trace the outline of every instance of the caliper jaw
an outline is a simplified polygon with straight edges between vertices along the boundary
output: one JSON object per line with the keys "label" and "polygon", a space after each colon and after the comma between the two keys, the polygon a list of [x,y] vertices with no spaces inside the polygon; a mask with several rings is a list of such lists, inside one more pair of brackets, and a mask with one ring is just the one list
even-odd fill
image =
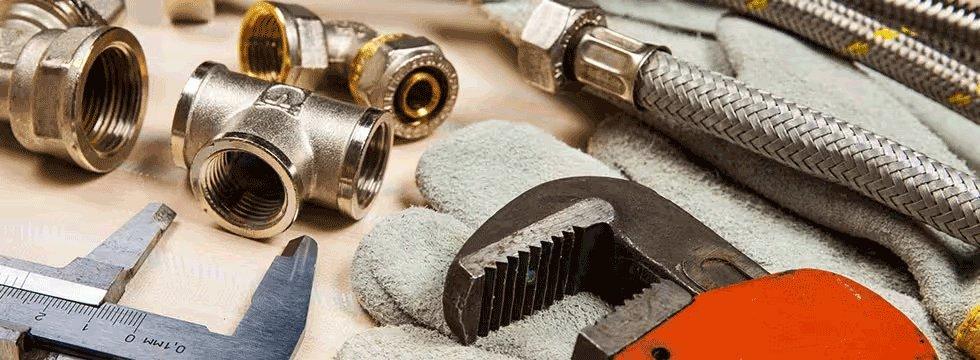
{"label": "caliper jaw", "polygon": [[0,256],[0,285],[22,289],[89,305],[98,305],[104,302],[116,302],[122,295],[128,282],[143,263],[149,253],[175,218],[175,212],[164,204],[150,204],[85,257],[77,258],[61,269],[12,258]]}
{"label": "caliper jaw", "polygon": [[311,237],[304,236],[291,241],[280,255],[275,259],[254,293],[250,307],[236,329],[233,336],[253,343],[264,344],[260,348],[263,354],[248,354],[247,359],[290,359],[305,331],[314,278],[318,251],[318,245]]}

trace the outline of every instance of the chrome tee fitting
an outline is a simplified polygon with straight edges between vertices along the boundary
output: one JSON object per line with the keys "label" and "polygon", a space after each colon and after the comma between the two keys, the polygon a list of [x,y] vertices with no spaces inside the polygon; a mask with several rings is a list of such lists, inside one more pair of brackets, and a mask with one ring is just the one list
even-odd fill
{"label": "chrome tee fitting", "polygon": [[324,82],[346,87],[356,103],[392,111],[398,120],[393,123],[395,135],[403,139],[418,139],[429,135],[447,119],[455,104],[459,85],[455,68],[445,57],[440,47],[426,38],[402,34],[379,35],[366,25],[355,22],[327,22],[301,6],[262,1],[252,6],[245,15],[240,35],[239,54],[241,68],[247,74],[264,80],[281,82],[309,89],[318,89]]}
{"label": "chrome tee fitting", "polygon": [[104,173],[117,168],[128,156],[136,143],[143,119],[147,97],[147,71],[144,53],[135,36],[127,30],[105,25],[124,11],[123,0],[5,0],[0,3],[0,121],[9,121],[17,141],[30,151],[52,155],[68,160],[89,171]]}
{"label": "chrome tee fitting", "polygon": [[269,238],[284,231],[295,221],[302,202],[308,201],[338,210],[352,219],[362,219],[380,190],[393,140],[388,112],[332,100],[293,86],[269,82],[229,71],[224,65],[205,62],[195,71],[185,87],[177,106],[172,129],[172,147],[175,163],[189,170],[189,180],[193,193],[204,209],[224,228],[236,234],[252,238]]}

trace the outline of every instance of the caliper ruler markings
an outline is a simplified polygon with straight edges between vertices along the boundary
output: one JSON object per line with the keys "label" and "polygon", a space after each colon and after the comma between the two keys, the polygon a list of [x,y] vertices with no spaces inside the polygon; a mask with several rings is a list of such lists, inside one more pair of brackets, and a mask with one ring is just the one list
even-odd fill
{"label": "caliper ruler markings", "polygon": [[64,268],[54,268],[0,256],[0,359],[21,359],[23,355],[33,359],[74,359],[241,359],[274,360],[290,358],[305,329],[317,256],[317,243],[309,237],[295,238],[273,262],[253,295],[252,304],[232,336],[212,333],[205,326],[113,304],[125,289],[125,285],[175,217],[173,211],[161,204],[151,204],[86,257],[77,259]]}
{"label": "caliper ruler markings", "polygon": [[68,281],[0,265],[0,285],[39,293],[48,294],[59,298],[76,300],[83,303],[92,305],[100,303],[106,296],[109,291]]}

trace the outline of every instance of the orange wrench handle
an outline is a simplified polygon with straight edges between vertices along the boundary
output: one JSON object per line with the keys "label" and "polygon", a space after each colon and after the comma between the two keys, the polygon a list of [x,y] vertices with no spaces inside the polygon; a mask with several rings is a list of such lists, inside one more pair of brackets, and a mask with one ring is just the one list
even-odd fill
{"label": "orange wrench handle", "polygon": [[649,359],[661,360],[716,359],[936,359],[937,355],[928,340],[906,316],[877,294],[850,279],[830,272],[806,269],[776,274],[713,290],[696,296],[692,303],[613,357],[618,360]]}

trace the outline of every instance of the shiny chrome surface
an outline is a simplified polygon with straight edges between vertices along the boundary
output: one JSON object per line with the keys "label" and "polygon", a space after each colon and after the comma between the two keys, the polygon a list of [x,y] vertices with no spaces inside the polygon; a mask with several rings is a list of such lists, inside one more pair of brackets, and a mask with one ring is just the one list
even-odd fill
{"label": "shiny chrome surface", "polygon": [[391,124],[396,136],[403,139],[418,139],[429,135],[447,119],[455,104],[459,85],[456,70],[444,55],[441,48],[426,38],[400,34],[379,34],[362,23],[343,21],[324,21],[302,6],[263,1],[252,6],[243,20],[239,45],[240,64],[246,74],[266,80],[277,81],[307,89],[315,90],[326,84],[348,90],[356,103],[392,111],[398,120]]}
{"label": "shiny chrome surface", "polygon": [[102,173],[115,169],[128,157],[138,137],[145,111],[147,87],[147,68],[142,48],[133,34],[124,29],[105,25],[107,20],[115,19],[123,10],[123,1],[37,0],[11,0],[0,4],[0,118],[9,122],[18,141],[30,151],[52,155],[71,161],[90,171]]}
{"label": "shiny chrome surface", "polygon": [[194,72],[183,92],[174,117],[172,145],[176,164],[189,169],[190,186],[202,207],[224,228],[234,233],[251,238],[267,238],[283,232],[295,221],[302,203],[308,201],[337,210],[355,220],[365,215],[381,187],[393,138],[389,114],[380,110],[345,103],[319,96],[297,87],[265,81],[229,71],[224,65],[206,62]]}

